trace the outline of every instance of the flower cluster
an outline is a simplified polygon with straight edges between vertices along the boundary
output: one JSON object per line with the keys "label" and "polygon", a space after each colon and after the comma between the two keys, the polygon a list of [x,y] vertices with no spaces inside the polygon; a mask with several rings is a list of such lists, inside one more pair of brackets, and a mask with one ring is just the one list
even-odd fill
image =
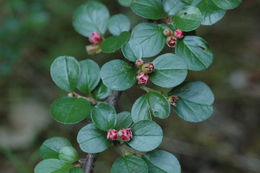
{"label": "flower cluster", "polygon": [[183,31],[179,30],[175,30],[174,33],[171,29],[167,28],[165,29],[164,29],[163,33],[167,38],[166,44],[170,47],[175,47],[176,45],[177,39],[181,39],[185,36],[184,35]]}
{"label": "flower cluster", "polygon": [[101,50],[99,44],[103,42],[103,39],[99,32],[92,32],[91,36],[89,38],[89,42],[93,44],[91,44],[86,46],[86,50],[88,53],[89,54],[96,54],[101,52]]}
{"label": "flower cluster", "polygon": [[114,140],[112,141],[116,140],[121,139],[124,141],[129,141],[131,140],[133,136],[131,128],[125,128],[127,129],[122,129],[118,131],[114,129],[111,129],[107,131],[107,139],[110,140]]}
{"label": "flower cluster", "polygon": [[148,82],[149,78],[149,74],[153,72],[155,68],[153,64],[151,62],[145,63],[144,62],[142,59],[137,59],[135,63],[136,65],[139,69],[138,73],[136,77],[137,83],[140,85],[146,85]]}

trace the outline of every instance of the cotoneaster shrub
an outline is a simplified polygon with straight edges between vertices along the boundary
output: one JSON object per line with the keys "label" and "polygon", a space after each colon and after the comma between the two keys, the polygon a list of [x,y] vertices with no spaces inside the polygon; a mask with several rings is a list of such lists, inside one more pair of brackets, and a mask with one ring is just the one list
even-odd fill
{"label": "cotoneaster shrub", "polygon": [[[227,10],[237,7],[243,0],[118,0],[121,5],[131,8],[135,14],[146,19],[132,28],[128,17],[123,14],[118,14],[111,16],[106,6],[97,1],[88,1],[77,9],[73,18],[73,26],[77,32],[88,39],[90,44],[85,47],[88,54],[107,53],[113,53],[121,50],[125,60],[117,59],[109,61],[100,68],[96,62],[90,59],[86,59],[79,62],[72,56],[60,56],[52,63],[50,71],[54,83],[61,89],[68,92],[68,95],[57,99],[51,105],[51,116],[57,121],[64,124],[75,124],[87,119],[91,119],[90,123],[85,126],[78,132],[77,141],[82,151],[88,155],[87,159],[80,159],[78,153],[68,140],[62,137],[54,137],[46,140],[40,148],[40,154],[44,160],[38,163],[35,168],[35,173],[87,173],[93,171],[95,153],[99,153],[109,149],[113,144],[123,155],[115,161],[111,168],[111,173],[181,173],[181,166],[174,155],[166,151],[158,149],[163,139],[163,129],[154,121],[153,117],[166,119],[170,116],[171,108],[184,120],[190,122],[200,122],[209,118],[213,112],[214,95],[211,90],[205,83],[200,81],[190,82],[184,82],[189,71],[201,71],[206,69],[213,63],[213,54],[209,48],[207,42],[201,37],[194,35],[194,31],[201,25],[212,25],[223,18]],[[115,106],[117,101],[118,92],[125,91],[133,86],[137,85],[147,93],[141,96],[134,102],[130,112],[116,112]],[[165,54],[160,54],[166,45],[172,50]]]}

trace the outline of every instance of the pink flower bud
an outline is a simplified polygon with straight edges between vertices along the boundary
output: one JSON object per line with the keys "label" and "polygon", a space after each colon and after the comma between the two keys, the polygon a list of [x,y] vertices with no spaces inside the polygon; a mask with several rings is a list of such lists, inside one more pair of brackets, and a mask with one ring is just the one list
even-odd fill
{"label": "pink flower bud", "polygon": [[89,41],[92,43],[99,43],[103,41],[103,40],[99,32],[92,32],[91,36],[89,37]]}
{"label": "pink flower bud", "polygon": [[174,36],[179,39],[183,38],[184,34],[183,31],[179,30],[175,30],[174,32]]}
{"label": "pink flower bud", "polygon": [[149,76],[148,75],[148,74],[143,73],[139,73],[136,78],[139,85],[145,84],[144,85],[148,83]]}
{"label": "pink flower bud", "polygon": [[130,141],[131,140],[133,136],[131,128],[127,128],[125,129],[121,129],[118,133],[118,134],[121,138],[123,141]]}
{"label": "pink flower bud", "polygon": [[176,38],[173,36],[171,36],[167,38],[167,42],[166,42],[169,47],[175,47],[176,45]]}
{"label": "pink flower bud", "polygon": [[154,70],[154,65],[153,64],[149,62],[150,63],[147,63],[143,64],[142,69],[142,70],[144,73],[148,73],[148,74],[153,72]]}
{"label": "pink flower bud", "polygon": [[110,140],[116,140],[118,138],[118,134],[117,130],[113,129],[109,129],[111,130],[108,130],[107,135],[107,139]]}
{"label": "pink flower bud", "polygon": [[179,97],[177,96],[171,96],[167,98],[169,99],[168,100],[171,105],[176,106],[176,104],[179,99]]}
{"label": "pink flower bud", "polygon": [[88,54],[96,54],[101,52],[100,46],[95,44],[91,44],[93,45],[88,45],[86,46],[86,50]]}
{"label": "pink flower bud", "polygon": [[171,36],[172,34],[172,30],[171,30],[168,28],[166,28],[166,30],[165,28],[163,32],[164,36]]}
{"label": "pink flower bud", "polygon": [[145,62],[141,59],[137,59],[139,60],[136,60],[135,64],[137,67],[141,67],[144,63]]}

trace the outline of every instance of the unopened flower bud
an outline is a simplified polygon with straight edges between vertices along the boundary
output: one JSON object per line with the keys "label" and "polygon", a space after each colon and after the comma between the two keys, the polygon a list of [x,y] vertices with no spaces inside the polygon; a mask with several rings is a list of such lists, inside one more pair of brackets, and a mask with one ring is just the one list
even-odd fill
{"label": "unopened flower bud", "polygon": [[141,67],[144,63],[145,62],[141,59],[137,59],[139,60],[136,60],[135,64],[137,67]]}
{"label": "unopened flower bud", "polygon": [[111,130],[108,130],[107,135],[107,139],[110,140],[116,140],[118,138],[118,134],[117,130],[113,129],[109,129]]}
{"label": "unopened flower bud", "polygon": [[166,42],[169,47],[175,47],[176,45],[176,37],[172,36],[171,36],[167,38],[167,42]]}
{"label": "unopened flower bud", "polygon": [[179,30],[175,30],[174,32],[174,36],[179,39],[180,39],[184,37],[184,35],[183,31]]}
{"label": "unopened flower bud", "polygon": [[88,54],[96,54],[101,52],[100,46],[95,44],[91,44],[93,45],[88,45],[86,46],[86,50]]}
{"label": "unopened flower bud", "polygon": [[99,32],[92,32],[91,36],[89,37],[89,41],[92,43],[99,43],[103,41],[103,40]]}
{"label": "unopened flower bud", "polygon": [[74,93],[68,93],[67,96],[70,97],[77,97],[78,95]]}
{"label": "unopened flower bud", "polygon": [[118,132],[119,138],[120,136],[122,140],[125,141],[130,141],[131,140],[133,136],[131,128],[125,128],[127,129],[122,129]]}
{"label": "unopened flower bud", "polygon": [[143,85],[144,83],[144,85],[148,83],[149,76],[148,75],[148,74],[143,73],[139,73],[136,78],[139,85]]}
{"label": "unopened flower bud", "polygon": [[168,28],[166,28],[166,30],[165,28],[163,32],[164,36],[171,36],[172,34],[172,30],[171,30]]}
{"label": "unopened flower bud", "polygon": [[153,64],[149,62],[150,63],[146,63],[142,65],[142,72],[147,73],[148,73],[148,74],[153,72],[154,70],[154,65]]}
{"label": "unopened flower bud", "polygon": [[171,96],[167,98],[169,99],[168,100],[171,105],[176,106],[176,104],[179,99],[179,97],[177,96]]}

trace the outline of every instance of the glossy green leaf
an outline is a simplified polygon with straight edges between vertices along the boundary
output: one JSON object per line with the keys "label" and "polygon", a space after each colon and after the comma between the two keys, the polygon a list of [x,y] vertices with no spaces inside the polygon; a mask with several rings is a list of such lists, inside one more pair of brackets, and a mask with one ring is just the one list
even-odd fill
{"label": "glossy green leaf", "polygon": [[174,109],[178,116],[179,116],[183,119],[190,122],[199,122],[203,121],[207,119],[212,115],[213,111],[213,107],[212,105],[214,101],[214,96],[211,90],[205,83],[199,81],[197,82],[190,82],[183,85],[173,90],[170,94],[171,95],[178,96],[179,98]]}
{"label": "glossy green leaf", "polygon": [[168,14],[169,16],[173,16],[186,5],[182,0],[163,0],[164,9]]}
{"label": "glossy green leaf", "polygon": [[138,43],[137,43],[133,40],[130,39],[128,43],[124,44],[121,49],[123,54],[125,58],[132,62],[136,62],[135,61],[142,58],[143,57],[142,54],[142,47],[140,47]]}
{"label": "glossy green leaf", "polygon": [[233,9],[239,6],[242,1],[243,0],[211,0],[220,8],[226,10]]}
{"label": "glossy green leaf", "polygon": [[70,92],[76,89],[77,85],[80,75],[80,66],[76,59],[74,57],[66,56],[61,56],[57,58],[56,58],[53,62],[50,69],[50,72],[52,79],[58,87],[68,92]]}
{"label": "glossy green leaf", "polygon": [[160,26],[160,25],[152,23],[142,23],[140,24],[139,24],[133,29],[130,41],[134,42],[133,43],[138,45],[142,50],[142,57],[146,58],[154,56],[160,53],[164,47],[165,45],[166,39],[164,35],[163,34],[163,27]]}
{"label": "glossy green leaf", "polygon": [[134,85],[136,80],[136,73],[133,68],[132,66],[131,66],[127,63],[121,60],[113,60],[109,62],[105,63],[101,69],[101,77],[103,81],[104,84],[109,88],[113,90],[118,90],[120,91],[128,89]]}
{"label": "glossy green leaf", "polygon": [[119,158],[113,163],[111,173],[148,173],[148,168],[146,162],[141,158],[137,156],[133,155],[127,155]]}
{"label": "glossy green leaf", "polygon": [[170,106],[167,99],[165,97],[158,93],[154,92],[150,92],[138,98],[135,102],[132,108],[131,113],[132,119],[135,123],[136,122],[143,120],[147,120],[152,119],[152,115],[159,118],[164,119],[168,118],[170,113]]}
{"label": "glossy green leaf", "polygon": [[69,169],[70,170],[72,166],[68,165],[64,162],[60,160],[56,159],[47,159],[42,161],[37,164],[34,170],[34,173],[69,173]]}
{"label": "glossy green leaf", "polygon": [[108,9],[102,3],[95,1],[90,1],[80,6],[76,11],[73,18],[73,25],[76,31],[82,35],[88,37],[90,36],[92,32],[99,32],[103,34],[105,33],[107,26],[107,20],[108,22],[110,16],[109,13]]}
{"label": "glossy green leaf", "polygon": [[87,153],[98,153],[102,152],[108,148],[111,144],[111,141],[107,140],[106,137],[106,133],[96,128],[94,124],[88,124],[79,131],[77,138],[77,140],[80,146],[81,150]]}
{"label": "glossy green leaf", "polygon": [[78,168],[74,167],[76,168],[71,168],[69,171],[69,173],[83,173],[83,169],[82,168]]}
{"label": "glossy green leaf", "polygon": [[196,6],[196,5],[200,3],[200,1],[203,1],[201,0],[181,0],[184,2],[190,5]]}
{"label": "glossy green leaf", "polygon": [[212,53],[208,46],[207,42],[203,39],[201,37],[195,36],[187,36],[182,40],[178,41],[176,49],[177,56],[178,55],[184,59],[187,65],[188,69],[196,71],[204,70],[208,68],[212,63],[214,58]]}
{"label": "glossy green leaf", "polygon": [[63,97],[54,101],[51,106],[51,116],[57,121],[61,123],[68,124],[72,124],[77,123],[85,119],[90,115],[91,107],[90,103],[85,99],[81,98],[69,97]]}
{"label": "glossy green leaf", "polygon": [[44,142],[41,146],[39,152],[40,150],[40,154],[43,159],[55,158],[58,159],[59,157],[59,153],[62,148],[66,146],[71,146],[71,144],[66,138],[60,137],[53,137],[44,141]]}
{"label": "glossy green leaf", "polygon": [[213,0],[202,0],[197,6],[200,10],[202,14],[203,19],[202,20],[202,24],[205,25],[211,25],[217,22],[223,18],[226,12],[225,10],[221,9],[215,5],[212,1]]}
{"label": "glossy green leaf", "polygon": [[130,33],[128,32],[122,32],[120,35],[116,36],[111,36],[108,38],[103,42],[102,41],[101,48],[104,53],[112,53],[116,51],[122,47],[129,39],[130,37]]}
{"label": "glossy green leaf", "polygon": [[126,7],[130,7],[132,2],[134,1],[132,0],[118,0],[118,1],[121,5]]}
{"label": "glossy green leaf", "polygon": [[120,129],[131,127],[129,126],[133,123],[130,112],[125,112],[127,111],[123,112],[122,112],[117,115],[117,122],[116,127],[115,129],[121,130]]}
{"label": "glossy green leaf", "polygon": [[108,24],[108,28],[111,34],[116,35],[120,35],[122,32],[129,31],[131,26],[130,21],[126,15],[120,14],[119,14],[112,16],[109,20]]}
{"label": "glossy green leaf", "polygon": [[163,5],[162,0],[133,0],[132,5],[131,3],[131,8],[133,12],[142,17],[150,19],[155,19],[155,20],[163,18],[167,16],[163,8]]}
{"label": "glossy green leaf", "polygon": [[184,8],[177,13],[174,19],[175,24],[177,29],[179,29],[185,31],[191,31],[197,29],[200,25],[202,21],[202,15],[200,11],[197,7],[191,6],[185,6]]}
{"label": "glossy green leaf", "polygon": [[158,147],[161,143],[163,138],[163,132],[161,128],[158,124],[153,121],[149,120],[142,120],[144,121],[140,121],[133,125],[132,130],[133,134],[133,138],[128,144],[134,149],[142,152],[146,152],[151,151]]}
{"label": "glossy green leaf", "polygon": [[107,103],[100,103],[94,107],[91,113],[92,122],[94,123],[97,128],[101,130],[106,131],[110,129],[114,129],[116,125],[117,117],[116,111],[114,107],[111,105]]}
{"label": "glossy green leaf", "polygon": [[151,82],[159,86],[167,88],[171,88],[176,86],[183,82],[185,79],[187,75],[187,66],[183,58],[177,55],[169,53],[168,53],[160,56],[153,61],[154,67],[155,67],[155,71],[151,74],[150,78]]}
{"label": "glossy green leaf", "polygon": [[110,94],[111,96],[112,90],[106,87],[103,83],[102,81],[97,88],[93,91],[93,97],[98,100],[102,100],[106,99]]}
{"label": "glossy green leaf", "polygon": [[147,163],[149,169],[149,173],[181,173],[181,167],[179,162],[176,157],[172,154],[166,151],[160,150],[156,150],[145,154],[144,157],[144,158]]}
{"label": "glossy green leaf", "polygon": [[95,89],[98,84],[100,80],[100,69],[98,65],[95,61],[89,59],[85,59],[87,60],[80,61],[81,73],[80,79],[77,87],[81,92],[89,94],[90,93]]}
{"label": "glossy green leaf", "polygon": [[66,146],[62,148],[61,149],[59,152],[59,159],[65,162],[66,163],[73,163],[79,160],[79,156],[75,148],[71,146]]}

